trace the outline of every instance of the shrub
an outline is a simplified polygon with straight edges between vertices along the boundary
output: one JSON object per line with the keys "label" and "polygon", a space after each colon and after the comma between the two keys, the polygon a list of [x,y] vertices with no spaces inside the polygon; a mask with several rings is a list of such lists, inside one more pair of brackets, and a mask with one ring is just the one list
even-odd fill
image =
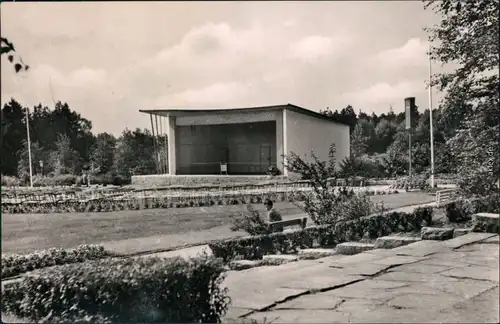
{"label": "shrub", "polygon": [[465,222],[471,219],[473,212],[473,206],[471,202],[465,200],[461,200],[446,204],[445,209],[446,216],[449,222],[454,223],[458,223]]}
{"label": "shrub", "polygon": [[103,258],[111,255],[109,252],[105,250],[103,246],[97,245],[81,245],[74,249],[62,249],[52,248],[48,250],[38,251],[28,254],[22,255],[18,254],[2,256],[2,278],[15,276],[25,272],[52,266],[80,262]]}
{"label": "shrub", "polygon": [[314,246],[331,247],[343,242],[360,240],[365,237],[374,238],[387,235],[393,232],[404,232],[420,230],[424,223],[430,224],[432,216],[432,209],[426,208],[419,208],[412,213],[393,212],[348,220],[342,221],[335,224],[328,224],[308,227],[302,230],[259,235],[225,240],[208,244],[215,256],[221,258],[226,262],[238,258],[251,260],[262,259],[263,255],[272,254],[283,254],[294,253],[303,248],[310,248]]}
{"label": "shrub", "polygon": [[1,178],[1,186],[4,187],[9,187],[20,186],[21,184],[20,180],[17,177],[11,176],[2,175]]}
{"label": "shrub", "polygon": [[232,231],[244,231],[251,235],[258,235],[268,233],[268,225],[266,221],[261,217],[259,212],[252,207],[249,203],[246,207],[247,211],[246,213],[242,213],[239,218],[232,217],[233,221],[231,228]]}
{"label": "shrub", "polygon": [[88,322],[129,323],[135,322],[204,323],[217,323],[225,313],[229,302],[226,290],[219,287],[223,280],[224,267],[220,261],[212,258],[203,257],[186,261],[179,258],[168,259],[154,258],[145,258],[109,259],[55,267],[47,269],[35,277],[26,277],[18,283],[4,289],[2,296],[3,311],[35,321],[63,322],[84,321]]}

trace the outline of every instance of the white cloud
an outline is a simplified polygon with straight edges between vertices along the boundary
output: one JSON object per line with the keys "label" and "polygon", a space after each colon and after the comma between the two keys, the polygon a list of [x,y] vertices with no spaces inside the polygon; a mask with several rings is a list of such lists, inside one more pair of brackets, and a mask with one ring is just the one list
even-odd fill
{"label": "white cloud", "polygon": [[403,81],[395,84],[383,83],[383,82],[375,84],[367,88],[346,93],[341,96],[343,101],[351,103],[354,107],[358,106],[363,107],[372,107],[378,104],[396,104],[401,101],[402,102],[405,97],[411,96],[415,96],[416,93],[420,93],[424,88],[424,84],[420,84],[419,82],[407,81]]}
{"label": "white cloud", "polygon": [[428,64],[427,54],[428,48],[428,41],[422,41],[419,37],[410,39],[401,47],[389,49],[379,53],[375,58],[375,63],[380,64],[384,66],[398,68],[408,66],[419,66],[423,65]]}
{"label": "white cloud", "polygon": [[335,40],[330,37],[320,36],[309,36],[298,41],[290,45],[291,57],[299,59],[306,61],[312,61],[334,54],[335,51],[339,51],[339,47],[344,46],[346,42],[346,40],[342,38],[335,39]]}
{"label": "white cloud", "polygon": [[249,93],[252,89],[252,85],[235,82],[231,82],[227,83],[218,83],[205,87],[197,89],[192,89],[169,95],[159,97],[155,103],[157,108],[168,107],[182,107],[193,108],[214,107],[225,108],[221,106],[228,106],[237,107],[248,97]]}

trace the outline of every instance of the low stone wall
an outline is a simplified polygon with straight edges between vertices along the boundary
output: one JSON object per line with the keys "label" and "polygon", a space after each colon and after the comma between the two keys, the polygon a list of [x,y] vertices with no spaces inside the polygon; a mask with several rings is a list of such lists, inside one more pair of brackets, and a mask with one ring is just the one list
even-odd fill
{"label": "low stone wall", "polygon": [[241,184],[255,183],[272,182],[282,182],[288,180],[285,176],[277,176],[273,177],[264,175],[262,176],[239,176],[209,175],[140,175],[138,176],[132,176],[131,181],[132,185],[144,187],[157,187],[177,185],[189,186],[196,185],[218,185]]}

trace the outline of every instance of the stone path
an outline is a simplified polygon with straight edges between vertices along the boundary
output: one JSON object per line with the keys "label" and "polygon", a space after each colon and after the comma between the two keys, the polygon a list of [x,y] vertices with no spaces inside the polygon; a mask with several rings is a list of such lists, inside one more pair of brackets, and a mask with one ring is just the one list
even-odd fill
{"label": "stone path", "polygon": [[424,323],[430,322],[439,323],[447,322],[462,323],[499,323],[499,256],[498,234],[472,233],[446,241],[422,241],[390,250],[374,250],[351,256],[337,255],[313,261],[299,261],[278,266],[254,268],[242,271],[229,271],[225,280],[232,302],[226,320],[243,317],[267,323],[401,323],[405,322]]}

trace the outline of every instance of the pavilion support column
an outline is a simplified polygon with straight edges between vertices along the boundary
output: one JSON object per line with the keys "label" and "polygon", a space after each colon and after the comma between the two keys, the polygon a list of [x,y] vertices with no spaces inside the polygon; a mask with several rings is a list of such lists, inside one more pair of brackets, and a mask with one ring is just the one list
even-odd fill
{"label": "pavilion support column", "polygon": [[284,152],[284,146],[283,125],[283,113],[281,110],[278,114],[277,112],[276,121],[276,166],[280,171],[283,175],[284,171],[284,160],[283,156]]}
{"label": "pavilion support column", "polygon": [[166,118],[168,118],[168,166],[169,170],[168,171],[169,175],[176,175],[176,160],[177,162],[176,153],[176,117],[174,116],[170,116],[170,115]]}

